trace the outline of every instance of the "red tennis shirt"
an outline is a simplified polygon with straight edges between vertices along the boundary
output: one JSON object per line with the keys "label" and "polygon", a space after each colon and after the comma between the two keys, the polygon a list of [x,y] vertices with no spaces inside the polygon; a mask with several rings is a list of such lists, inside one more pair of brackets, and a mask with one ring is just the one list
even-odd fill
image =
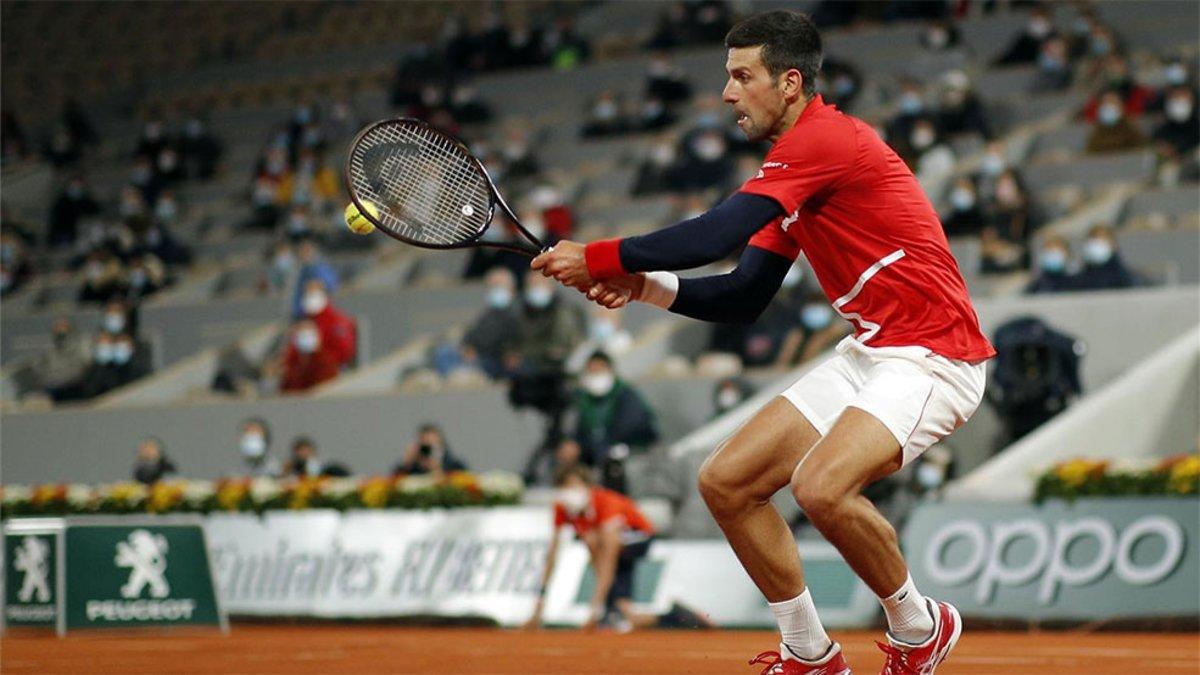
{"label": "red tennis shirt", "polygon": [[995,350],[981,331],[964,282],[937,215],[912,172],[869,125],[828,105],[818,95],[808,104],[794,126],[773,145],[759,172],[739,189],[743,192],[769,197],[781,205],[785,214],[756,233],[748,243],[794,260],[803,250],[833,308],[855,326],[857,340],[870,346],[923,346],[942,356],[973,362],[995,356]]}

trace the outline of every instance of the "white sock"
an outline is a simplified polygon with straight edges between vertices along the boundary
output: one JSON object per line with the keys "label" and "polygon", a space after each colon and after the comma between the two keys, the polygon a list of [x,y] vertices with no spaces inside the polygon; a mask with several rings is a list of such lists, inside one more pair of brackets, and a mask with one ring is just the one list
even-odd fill
{"label": "white sock", "polygon": [[910,574],[903,585],[891,596],[880,599],[888,621],[890,635],[897,640],[906,644],[919,645],[931,636],[934,628],[934,621],[929,612],[927,601],[916,588]]}
{"label": "white sock", "polygon": [[782,642],[786,649],[780,649],[785,661],[795,657],[808,661],[816,661],[823,657],[828,651],[832,643],[821,623],[808,588],[796,598],[775,603],[768,603],[772,612],[775,616],[782,636]]}

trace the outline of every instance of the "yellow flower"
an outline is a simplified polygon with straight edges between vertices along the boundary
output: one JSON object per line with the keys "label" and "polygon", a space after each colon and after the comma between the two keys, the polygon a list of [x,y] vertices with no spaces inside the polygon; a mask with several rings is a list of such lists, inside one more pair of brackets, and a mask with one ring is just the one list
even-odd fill
{"label": "yellow flower", "polygon": [[246,496],[248,489],[248,480],[228,480],[220,483],[217,489],[216,496],[217,502],[221,509],[228,511],[234,511],[238,510]]}
{"label": "yellow flower", "polygon": [[182,502],[184,494],[184,487],[181,481],[165,482],[160,481],[150,487],[147,503],[147,509],[154,513],[163,513],[174,509]]}
{"label": "yellow flower", "polygon": [[1193,455],[1182,459],[1174,463],[1171,467],[1168,482],[1170,491],[1179,494],[1189,494],[1196,491],[1197,480],[1200,476],[1200,455]]}
{"label": "yellow flower", "polygon": [[360,498],[364,506],[368,508],[382,508],[386,505],[393,488],[393,480],[383,477],[374,477],[364,481],[360,486]]}
{"label": "yellow flower", "polygon": [[1058,478],[1071,487],[1079,487],[1086,483],[1089,479],[1102,477],[1107,469],[1107,461],[1093,460],[1080,458],[1063,463],[1057,466],[1054,471]]}
{"label": "yellow flower", "polygon": [[288,508],[294,510],[299,510],[307,508],[313,497],[319,491],[320,483],[320,479],[312,477],[304,477],[295,484],[291,490],[290,498],[288,502]]}

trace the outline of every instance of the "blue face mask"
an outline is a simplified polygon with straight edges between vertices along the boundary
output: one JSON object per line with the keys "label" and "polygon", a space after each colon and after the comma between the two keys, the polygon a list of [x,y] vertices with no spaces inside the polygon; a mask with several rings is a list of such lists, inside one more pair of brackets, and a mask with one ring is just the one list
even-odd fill
{"label": "blue face mask", "polygon": [[812,331],[819,331],[829,326],[832,321],[833,311],[829,306],[817,303],[811,303],[804,306],[801,312],[801,322],[805,329]]}
{"label": "blue face mask", "polygon": [[487,302],[488,306],[494,309],[502,309],[506,308],[511,304],[512,298],[512,293],[509,289],[502,287],[496,287],[488,290],[487,295]]}
{"label": "blue face mask", "polygon": [[1066,253],[1060,249],[1047,249],[1042,252],[1040,258],[1040,264],[1043,271],[1053,274],[1061,273],[1065,270],[1066,264]]}
{"label": "blue face mask", "polygon": [[551,302],[553,298],[553,290],[543,287],[535,287],[528,289],[525,293],[525,298],[529,305],[538,309],[542,309],[548,306]]}
{"label": "blue face mask", "polygon": [[918,113],[923,109],[923,102],[920,96],[916,94],[911,93],[902,95],[900,102],[900,108],[903,113],[911,115]]}
{"label": "blue face mask", "polygon": [[1107,240],[1099,238],[1092,238],[1087,240],[1083,246],[1082,256],[1087,263],[1093,265],[1102,265],[1108,262],[1111,258],[1113,254],[1113,247]]}

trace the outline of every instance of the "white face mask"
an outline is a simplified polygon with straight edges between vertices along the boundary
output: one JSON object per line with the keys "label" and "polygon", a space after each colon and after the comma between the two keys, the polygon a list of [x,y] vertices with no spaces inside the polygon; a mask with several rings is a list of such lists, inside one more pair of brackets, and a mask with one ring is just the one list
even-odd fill
{"label": "white face mask", "polygon": [[959,211],[965,211],[971,209],[975,204],[975,195],[970,189],[961,187],[954,189],[951,195],[951,202],[955,209]]}
{"label": "white face mask", "polygon": [[919,485],[927,490],[935,489],[942,484],[944,477],[944,471],[940,466],[927,462],[923,462],[917,468],[916,478]]}
{"label": "white face mask", "polygon": [[328,306],[328,299],[325,293],[317,291],[306,293],[303,298],[302,305],[304,312],[308,315],[315,315],[320,313]]}
{"label": "white face mask", "polygon": [[100,343],[95,346],[94,356],[95,360],[98,364],[104,365],[112,362],[114,355],[114,346],[110,343]]}
{"label": "white face mask", "polygon": [[585,487],[572,487],[570,488],[561,488],[557,491],[556,500],[569,513],[577,515],[583,513],[589,506],[591,499],[590,491]]}
{"label": "white face mask", "polygon": [[240,443],[240,449],[243,455],[249,458],[258,458],[264,455],[266,450],[265,437],[256,433],[251,433],[243,436]]}
{"label": "white face mask", "polygon": [[121,314],[113,313],[107,313],[104,318],[104,327],[107,333],[118,333],[122,332],[125,326],[125,318]]}
{"label": "white face mask", "polygon": [[581,385],[586,392],[594,396],[600,397],[606,395],[611,392],[615,384],[615,376],[610,372],[603,372],[601,373],[592,373],[586,374],[581,377]]}
{"label": "white face mask", "polygon": [[1190,118],[1193,108],[1193,102],[1185,98],[1172,98],[1167,103],[1165,107],[1166,116],[1174,122],[1184,122]]}
{"label": "white face mask", "polygon": [[928,128],[921,127],[914,130],[910,139],[913,147],[919,150],[923,150],[931,146],[935,139],[934,132]]}
{"label": "white face mask", "polygon": [[1108,262],[1111,258],[1113,254],[1113,247],[1107,240],[1100,238],[1090,238],[1084,244],[1082,250],[1082,256],[1087,263],[1094,265],[1102,265]]}
{"label": "white face mask", "polygon": [[693,145],[693,149],[698,157],[706,161],[712,161],[721,157],[725,150],[724,143],[718,139],[710,136],[706,136],[697,140]]}
{"label": "white face mask", "polygon": [[720,391],[716,400],[718,408],[723,411],[731,409],[741,402],[741,396],[738,390],[732,387],[728,387]]}
{"label": "white face mask", "polygon": [[512,298],[512,293],[508,288],[502,287],[493,287],[488,290],[487,295],[487,303],[489,307],[496,309],[502,309],[506,308],[511,304]]}
{"label": "white face mask", "polygon": [[527,302],[533,307],[539,309],[543,309],[549,305],[553,297],[553,291],[548,288],[539,286],[528,289],[524,295]]}
{"label": "white face mask", "polygon": [[1101,124],[1108,126],[1115,125],[1121,118],[1122,111],[1119,106],[1112,104],[1105,104],[1100,106],[1098,113],[1098,118]]}
{"label": "white face mask", "polygon": [[319,337],[316,331],[312,329],[306,329],[298,332],[295,338],[295,345],[299,351],[306,354],[310,354],[316,351],[318,346]]}
{"label": "white face mask", "polygon": [[982,159],[980,167],[983,173],[990,176],[995,176],[1000,174],[1005,168],[1005,162],[1004,158],[996,154],[989,153]]}
{"label": "white face mask", "polygon": [[129,362],[133,353],[133,349],[132,345],[126,342],[117,342],[113,348],[113,362],[118,365],[123,365]]}

